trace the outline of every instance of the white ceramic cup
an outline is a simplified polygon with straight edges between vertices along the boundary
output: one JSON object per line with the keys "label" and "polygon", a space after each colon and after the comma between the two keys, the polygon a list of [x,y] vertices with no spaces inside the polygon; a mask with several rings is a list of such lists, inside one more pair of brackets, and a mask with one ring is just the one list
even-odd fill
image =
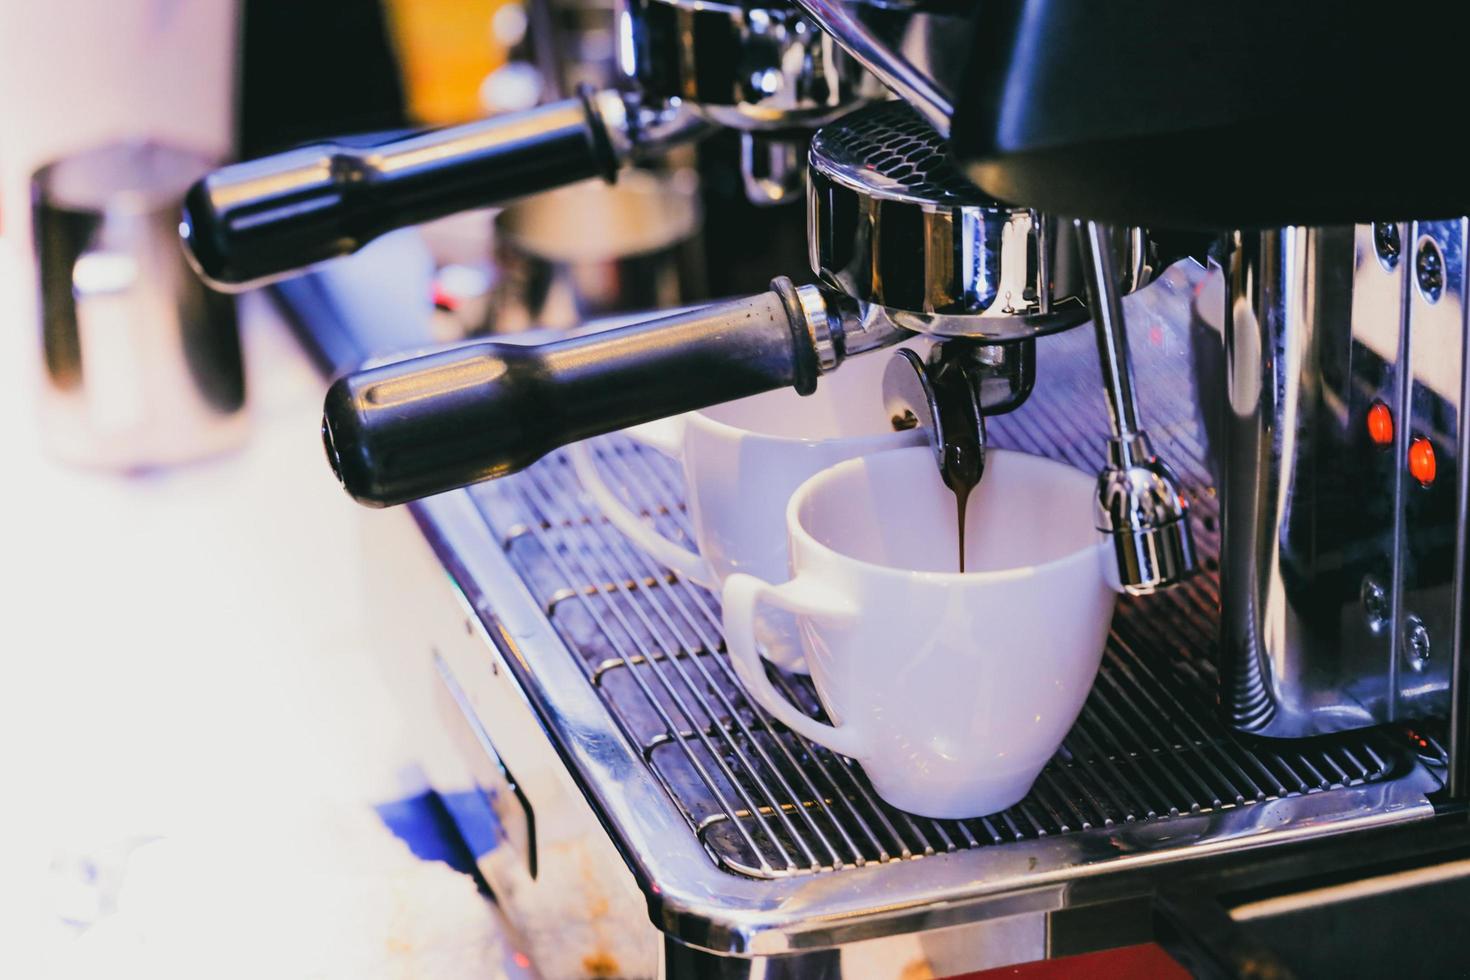
{"label": "white ceramic cup", "polygon": [[[931,452],[926,447],[901,449],[841,463],[804,483],[791,498],[786,517],[791,553],[791,580],[777,586],[750,574],[729,576],[723,589],[725,635],[738,675],[753,698],[792,730],[861,763],[878,794],[898,808],[934,818],[965,818],[996,812],[1017,803],[1058,747],[1083,706],[1100,663],[1117,595],[1115,565],[1093,521],[1095,478],[1063,464],[1016,452],[991,450],[983,480],[970,499],[966,527],[966,573],[959,573],[955,497],[942,483]],[[762,604],[795,613],[811,677],[832,725],[813,719],[787,701],[770,682],[757,655],[752,625]]]}
{"label": "white ceramic cup", "polygon": [[[627,429],[626,434],[681,461],[686,483],[687,501],[697,552],[660,534],[645,518],[629,509],[604,480],[589,451],[581,445],[568,450],[579,480],[609,521],[651,557],[689,581],[716,591],[730,574],[745,572],[780,581],[789,573],[785,511],[792,492],[812,475],[843,460],[896,448],[923,445],[926,437],[918,430],[895,432],[881,400],[881,378],[893,350],[858,355],[819,381],[816,393],[803,397],[788,388]],[[788,617],[763,616],[757,628],[762,653],[784,669],[805,672],[798,642]],[[901,345],[925,354],[931,342],[918,338]]]}

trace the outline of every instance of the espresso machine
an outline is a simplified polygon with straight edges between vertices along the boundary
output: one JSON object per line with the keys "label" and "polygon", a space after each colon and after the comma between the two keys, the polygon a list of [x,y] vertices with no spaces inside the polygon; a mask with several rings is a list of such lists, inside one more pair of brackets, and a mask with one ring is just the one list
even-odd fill
{"label": "espresso machine", "polygon": [[[1365,152],[1362,129],[1413,114],[1454,75],[1408,14],[1369,24],[1324,4],[1201,7],[939,0],[629,1],[619,11],[620,86],[529,111],[366,148],[322,144],[222,169],[191,193],[181,231],[202,275],[235,289],[352,251],[382,231],[617,170],[723,126],[740,130],[746,193],[774,207],[805,197],[810,266],[775,278],[767,291],[603,331],[535,344],[475,343],[344,374],[328,391],[322,433],[330,466],[354,499],[404,514],[384,534],[417,565],[385,572],[384,608],[411,625],[401,652],[464,750],[436,776],[492,890],[549,975],[832,977],[921,968],[939,976],[1159,939],[1201,976],[1389,963],[1403,953],[1394,929],[1348,926],[1379,895],[1414,909],[1416,928],[1436,928],[1452,902],[1414,889],[1453,887],[1462,869],[1470,737],[1466,713],[1467,426],[1466,181],[1399,148]],[[947,483],[981,480],[987,446],[1023,449],[1098,472],[1096,526],[1110,540],[1124,600],[1083,716],[1023,802],[1005,812],[955,822],[915,817],[880,802],[857,765],[790,732],[747,700],[723,651],[717,598],[634,550],[582,495],[562,446],[582,440],[630,505],[675,539],[691,534],[676,467],[615,433],[629,426],[786,386],[807,394],[857,356],[892,358],[878,392],[896,425],[922,426]],[[822,711],[807,679],[771,669],[791,702]],[[927,358],[882,350],[918,334],[937,340]],[[1385,51],[1419,55],[1386,81]],[[1341,948],[1311,938],[1340,929]]]}

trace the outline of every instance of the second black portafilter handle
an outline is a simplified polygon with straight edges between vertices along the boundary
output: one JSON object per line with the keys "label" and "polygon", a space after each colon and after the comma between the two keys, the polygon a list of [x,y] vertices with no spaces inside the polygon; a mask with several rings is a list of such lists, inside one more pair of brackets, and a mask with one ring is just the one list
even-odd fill
{"label": "second black portafilter handle", "polygon": [[348,493],[362,504],[379,507],[401,503],[513,472],[561,445],[648,421],[787,386],[805,394],[814,391],[819,370],[840,358],[840,329],[803,305],[790,281],[780,277],[769,292],[631,326],[540,345],[480,343],[361,371],[336,380],[326,395],[322,433],[331,466]]}
{"label": "second black portafilter handle", "polygon": [[186,197],[180,231],[195,270],[214,287],[228,292],[248,288],[325,260],[350,254],[381,234],[471,208],[489,206],[600,174],[611,182],[621,161],[618,145],[624,134],[611,132],[607,116],[623,112],[619,95],[583,89],[577,98],[459,126],[419,133],[366,147],[328,141],[221,168],[198,182]]}

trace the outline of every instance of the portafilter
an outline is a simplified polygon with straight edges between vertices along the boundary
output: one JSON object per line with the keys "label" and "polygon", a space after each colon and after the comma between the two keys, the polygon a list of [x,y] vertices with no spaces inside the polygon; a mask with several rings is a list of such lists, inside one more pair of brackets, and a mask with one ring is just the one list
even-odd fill
{"label": "portafilter", "polygon": [[819,131],[812,144],[809,235],[812,265],[823,279],[856,300],[867,321],[880,319],[899,328],[953,338],[932,348],[928,362],[901,351],[885,375],[883,396],[896,424],[918,424],[927,429],[944,482],[955,489],[974,486],[984,471],[985,417],[1016,409],[1034,385],[1034,336],[1074,326],[1092,315],[1113,435],[1108,441],[1108,465],[1099,476],[1096,524],[1113,545],[1122,587],[1140,595],[1177,583],[1194,570],[1195,558],[1187,504],[1174,473],[1153,453],[1148,436],[1139,426],[1120,296],[1148,282],[1149,247],[1141,229],[1116,229],[1093,222],[1057,220],[1031,209],[998,206],[987,198],[951,163],[946,144],[928,122],[905,103],[893,102],[861,111]]}
{"label": "portafilter", "polygon": [[868,101],[877,84],[844,51],[785,0],[749,4],[684,0],[627,0],[619,14],[619,59],[627,90],[582,88],[574,99],[367,146],[322,142],[218,170],[193,187],[180,228],[197,271],[215,287],[228,291],[248,288],[352,252],[383,233],[472,208],[493,206],[590,177],[614,181],[622,165],[656,158],[672,146],[699,138],[716,125],[736,128],[744,133],[743,168],[748,196],[758,203],[780,203],[801,190],[803,178],[796,149],[813,129]]}
{"label": "portafilter", "polygon": [[[1032,386],[1035,338],[1085,321],[1086,267],[1070,256],[1073,226],[987,199],[953,169],[938,134],[902,103],[886,103],[861,109],[822,129],[811,142],[808,236],[819,284],[798,286],[782,277],[767,292],[645,323],[539,345],[476,344],[347,375],[328,391],[322,430],[331,464],[347,491],[365,505],[395,504],[509,473],[568,442],[785,386],[810,395],[820,378],[851,356],[922,332],[946,338],[931,364],[903,361],[922,383],[944,363],[945,382],[928,388],[973,405],[973,411],[925,411],[923,404],[900,404],[903,391],[923,391],[925,384],[901,386],[891,396],[898,425],[925,421],[942,461],[946,441],[983,441],[982,416],[1021,406]],[[1140,233],[1106,237],[1109,259],[1119,250],[1126,273],[1112,273],[1114,291],[1141,286],[1147,273]],[[946,430],[932,424],[937,416],[962,420]]]}

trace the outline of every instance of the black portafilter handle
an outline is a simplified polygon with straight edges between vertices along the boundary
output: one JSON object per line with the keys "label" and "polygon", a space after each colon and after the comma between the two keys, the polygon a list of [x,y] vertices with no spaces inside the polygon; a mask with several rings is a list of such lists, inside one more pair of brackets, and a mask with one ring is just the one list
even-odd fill
{"label": "black portafilter handle", "polygon": [[821,360],[809,321],[789,280],[775,279],[769,292],[626,327],[540,345],[479,343],[339,377],[326,393],[322,434],[329,462],[348,494],[369,507],[394,505],[514,472],[561,445],[648,421],[787,386],[806,394],[814,390]]}
{"label": "black portafilter handle", "polygon": [[366,147],[328,141],[221,168],[197,182],[186,197],[180,231],[195,270],[214,287],[228,292],[248,288],[325,260],[350,254],[381,234],[471,208],[486,207],[597,175],[613,181],[621,159],[597,103],[617,96],[584,88],[576,98],[458,126],[420,133]]}

